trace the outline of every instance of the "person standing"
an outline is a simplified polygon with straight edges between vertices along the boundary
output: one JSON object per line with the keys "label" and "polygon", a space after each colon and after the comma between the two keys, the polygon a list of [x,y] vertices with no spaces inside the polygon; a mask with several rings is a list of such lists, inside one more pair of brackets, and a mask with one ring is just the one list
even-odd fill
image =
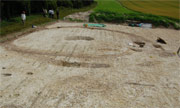
{"label": "person standing", "polygon": [[54,10],[53,9],[51,10],[52,18],[54,18]]}
{"label": "person standing", "polygon": [[57,19],[59,19],[59,9],[58,7],[56,11]]}
{"label": "person standing", "polygon": [[43,16],[46,17],[47,17],[47,10],[45,9],[43,9]]}
{"label": "person standing", "polygon": [[49,18],[52,18],[52,10],[49,10]]}
{"label": "person standing", "polygon": [[23,25],[25,25],[26,15],[25,16],[25,11],[23,11],[21,15],[21,17]]}

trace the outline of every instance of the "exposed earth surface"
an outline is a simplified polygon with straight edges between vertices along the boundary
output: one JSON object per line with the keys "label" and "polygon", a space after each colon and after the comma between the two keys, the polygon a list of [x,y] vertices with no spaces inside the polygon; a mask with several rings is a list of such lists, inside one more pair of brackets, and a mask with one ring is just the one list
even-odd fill
{"label": "exposed earth surface", "polygon": [[[33,32],[24,34],[16,39],[0,44],[0,85],[0,108],[179,108],[180,104],[180,59],[176,53],[180,45],[180,31],[160,28],[147,29],[113,24],[106,24],[106,27],[102,28],[92,27],[83,27],[83,23],[73,23],[60,21],[54,24],[46,26],[43,29],[37,30]],[[167,42],[167,44],[163,44],[156,42],[159,37]]]}

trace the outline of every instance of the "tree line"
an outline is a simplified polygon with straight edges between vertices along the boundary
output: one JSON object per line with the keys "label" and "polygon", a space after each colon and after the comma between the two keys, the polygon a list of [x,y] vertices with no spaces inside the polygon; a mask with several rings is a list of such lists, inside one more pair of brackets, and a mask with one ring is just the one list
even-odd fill
{"label": "tree line", "polygon": [[49,10],[50,9],[56,10],[58,6],[59,7],[78,8],[81,8],[89,5],[93,3],[95,1],[93,0],[36,0],[38,1],[34,0],[1,0],[0,3],[1,11],[0,16],[1,20],[7,20],[11,18],[12,17],[19,16],[23,10],[24,11],[25,11],[27,15],[33,14],[36,13],[42,13],[42,10],[45,9]]}

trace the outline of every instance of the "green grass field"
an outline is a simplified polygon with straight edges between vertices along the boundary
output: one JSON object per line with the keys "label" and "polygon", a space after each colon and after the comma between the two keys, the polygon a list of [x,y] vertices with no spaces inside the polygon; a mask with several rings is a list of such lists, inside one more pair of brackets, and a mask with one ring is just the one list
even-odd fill
{"label": "green grass field", "polygon": [[119,0],[122,4],[124,6],[130,9],[141,12],[146,13],[157,15],[166,16],[178,19],[180,18],[179,16],[180,14],[179,8],[180,10],[179,0]]}
{"label": "green grass field", "polygon": [[130,10],[125,8],[116,0],[95,0],[99,3],[98,4],[94,10],[95,11],[107,11],[108,12],[109,11],[117,13],[132,13],[134,12]]}
{"label": "green grass field", "polygon": [[[89,20],[92,22],[97,21],[101,23],[104,22],[122,23],[124,23],[127,21],[137,21],[141,23],[151,23],[155,26],[161,26],[168,27],[170,26],[175,28],[176,29],[180,29],[180,24],[179,19],[172,17],[164,16],[153,14],[151,13],[150,8],[155,9],[157,9],[157,5],[156,6],[151,4],[148,5],[150,5],[149,10],[149,14],[148,12],[146,13],[135,11],[132,9],[126,8],[123,3],[127,1],[128,0],[95,0],[99,3],[98,4],[94,10],[94,11],[90,16]],[[168,5],[172,5],[173,8],[174,4],[177,9],[177,6],[175,3],[168,4],[168,2],[164,2],[164,4],[159,4],[159,9],[159,13],[161,13],[160,9],[165,13],[166,10],[164,10],[162,9],[168,6]],[[174,15],[178,16],[177,10],[173,13],[173,10],[171,14],[172,15]],[[137,4],[139,7],[143,7],[143,5],[141,4]],[[136,0],[132,1],[136,3],[137,0]],[[168,8],[169,9],[168,12],[170,12],[170,9]],[[163,1],[159,1],[160,3]],[[157,14],[158,12],[157,10],[156,10]],[[170,14],[166,14],[169,15],[170,15]],[[139,2],[140,0],[138,0]],[[144,1],[142,0],[140,1]],[[138,1],[137,3],[139,3]],[[153,3],[153,0],[152,1]]]}
{"label": "green grass field", "polygon": [[1,28],[0,26],[0,37],[2,37],[7,34],[22,30],[26,28],[29,28],[33,25],[37,25],[52,21],[54,21],[54,20],[49,18],[45,18],[41,15],[30,15],[32,16],[27,16],[27,18],[25,24],[26,25],[23,25],[20,17],[16,17],[11,19],[8,21],[2,21],[0,24]]}

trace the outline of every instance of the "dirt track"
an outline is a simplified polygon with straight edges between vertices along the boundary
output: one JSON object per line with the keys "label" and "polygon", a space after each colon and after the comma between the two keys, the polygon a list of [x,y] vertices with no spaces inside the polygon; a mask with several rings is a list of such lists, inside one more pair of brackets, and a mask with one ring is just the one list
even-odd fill
{"label": "dirt track", "polygon": [[[180,59],[177,55],[176,52],[180,45],[180,31],[165,29],[151,29],[133,28],[125,26],[109,24],[104,28],[83,28],[81,23],[74,23],[60,22],[46,27],[42,30],[28,34],[17,39],[0,45],[0,69],[1,73],[0,100],[0,108],[179,108],[180,104]],[[162,38],[168,43],[165,45],[156,43],[157,36]],[[144,47],[139,47],[138,42],[143,42],[145,43]],[[128,44],[133,42],[133,46]]]}

